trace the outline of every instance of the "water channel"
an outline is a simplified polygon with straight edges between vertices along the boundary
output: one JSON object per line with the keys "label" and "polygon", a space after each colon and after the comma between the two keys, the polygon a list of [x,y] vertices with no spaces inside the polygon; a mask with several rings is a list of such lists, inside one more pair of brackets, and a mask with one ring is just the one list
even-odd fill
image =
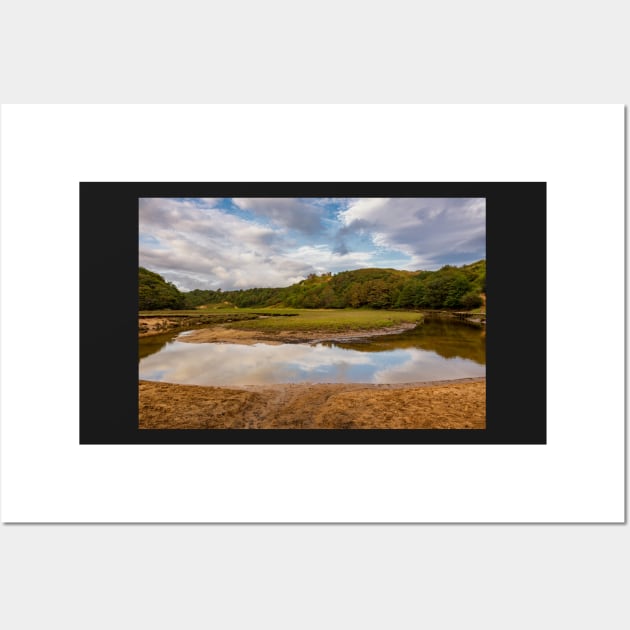
{"label": "water channel", "polygon": [[275,345],[262,342],[251,345],[227,343],[193,343],[182,341],[187,332],[139,339],[139,379],[184,384],[227,386],[287,383],[367,383],[374,384],[445,380],[485,376],[486,351],[485,346],[485,330],[457,322],[441,320],[429,320],[413,330],[404,333],[372,337],[350,342],[287,343]]}

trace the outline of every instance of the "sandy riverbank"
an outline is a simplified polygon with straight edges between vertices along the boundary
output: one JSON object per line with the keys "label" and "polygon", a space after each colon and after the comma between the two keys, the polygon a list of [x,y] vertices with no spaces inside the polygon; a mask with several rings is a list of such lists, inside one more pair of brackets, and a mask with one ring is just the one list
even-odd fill
{"label": "sandy riverbank", "polygon": [[219,325],[211,327],[203,328],[184,333],[178,337],[178,341],[194,343],[232,343],[248,345],[263,342],[267,344],[298,343],[314,343],[324,341],[346,341],[377,336],[395,334],[407,331],[416,327],[415,323],[404,323],[396,326],[386,328],[343,332],[315,330],[309,331],[291,330],[267,332],[263,331],[231,328]]}
{"label": "sandy riverbank", "polygon": [[[271,344],[292,343],[303,343],[325,341],[349,341],[355,339],[405,332],[416,327],[417,323],[403,323],[385,328],[361,330],[336,331],[326,330],[288,330],[272,331],[239,329],[220,324],[210,325],[201,323],[196,328],[194,322],[182,326],[182,321],[166,318],[147,318],[139,317],[139,339],[171,332],[185,333],[179,337],[178,341],[197,343],[223,343],[252,344],[262,342]],[[188,331],[189,326],[194,329]]]}
{"label": "sandy riverbank", "polygon": [[289,384],[235,388],[194,386],[145,381],[139,382],[139,428],[144,429],[393,429],[484,429],[486,412],[486,378],[472,378],[449,381],[395,385],[344,384]]}

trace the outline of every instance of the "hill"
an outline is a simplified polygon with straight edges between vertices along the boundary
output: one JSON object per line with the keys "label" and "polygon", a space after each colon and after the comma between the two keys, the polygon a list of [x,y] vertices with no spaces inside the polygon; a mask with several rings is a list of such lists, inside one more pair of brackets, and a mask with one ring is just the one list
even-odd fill
{"label": "hill", "polygon": [[139,267],[139,288],[138,292],[139,302],[139,310],[176,309],[180,309],[185,307],[185,295],[179,291],[175,285],[166,281],[162,276],[143,267]]}
{"label": "hill", "polygon": [[238,307],[261,307],[326,308],[359,308],[364,307],[380,309],[404,308],[459,309],[473,309],[483,305],[481,294],[485,292],[486,260],[481,260],[474,263],[458,267],[447,265],[436,271],[406,271],[393,269],[371,268],[340,272],[336,274],[326,273],[319,275],[313,274],[299,283],[284,288],[256,288],[232,291],[194,290],[183,294],[185,308],[193,308],[205,305],[230,305]]}

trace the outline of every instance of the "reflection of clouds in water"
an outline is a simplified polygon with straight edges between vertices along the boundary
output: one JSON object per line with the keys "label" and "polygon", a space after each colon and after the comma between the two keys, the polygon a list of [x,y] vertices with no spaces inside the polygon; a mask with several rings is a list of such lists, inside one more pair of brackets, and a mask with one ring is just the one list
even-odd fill
{"label": "reflection of clouds in water", "polygon": [[192,344],[174,342],[158,353],[142,359],[140,363],[140,379],[154,380],[152,376],[160,372],[164,381],[178,383],[208,385],[253,384],[311,381],[328,382],[344,382],[361,380],[353,376],[353,366],[369,366],[372,362],[370,355],[365,353],[351,352],[338,348],[330,348],[322,345],[312,346],[301,344],[270,345],[258,343],[251,346],[232,344]]}
{"label": "reflection of clouds in water", "polygon": [[404,351],[408,358],[405,362],[387,366],[374,372],[372,383],[403,383],[426,380],[442,380],[485,376],[485,366],[470,360],[457,357],[446,359],[434,352],[413,349],[409,349]]}
{"label": "reflection of clouds in water", "polygon": [[372,353],[322,345],[293,344],[271,345],[259,343],[252,345],[172,342],[157,353],[142,359],[139,367],[141,379],[200,385],[228,385],[300,382],[341,382],[396,383],[426,380],[438,380],[485,375],[485,367],[465,359],[445,359],[436,353],[417,349],[409,349]]}

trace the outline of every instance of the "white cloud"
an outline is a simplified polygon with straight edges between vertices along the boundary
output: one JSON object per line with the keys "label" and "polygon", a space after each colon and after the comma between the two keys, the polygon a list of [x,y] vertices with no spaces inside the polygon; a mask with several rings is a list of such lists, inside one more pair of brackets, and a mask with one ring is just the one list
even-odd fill
{"label": "white cloud", "polygon": [[373,258],[374,252],[351,252],[342,255],[332,250],[330,246],[325,244],[318,245],[304,245],[291,252],[287,252],[286,257],[296,261],[302,261],[314,269],[316,273],[320,273],[330,272],[335,273],[347,270],[375,266]]}
{"label": "white cloud", "polygon": [[314,270],[309,264],[284,253],[285,244],[280,234],[271,227],[247,221],[211,205],[197,204],[190,200],[152,199],[140,199],[140,235],[146,234],[152,238],[140,244],[140,264],[159,273],[182,290],[190,290],[196,288],[228,289],[258,286],[287,286],[305,277]]}
{"label": "white cloud", "polygon": [[[198,288],[225,289],[288,286],[301,280],[311,273],[337,272],[365,267],[388,266],[407,269],[431,269],[447,264],[464,264],[485,257],[485,199],[373,198],[339,200],[327,199],[233,199],[234,205],[259,220],[249,219],[222,207],[224,200],[215,198],[188,199],[146,198],[139,201],[140,264],[159,273],[184,291]],[[340,208],[334,218],[331,203]]]}
{"label": "white cloud", "polygon": [[338,215],[343,226],[342,230],[346,235],[354,228],[370,233],[374,244],[378,247],[400,251],[410,256],[416,268],[431,268],[447,264],[464,264],[485,257],[485,198],[370,198],[357,200]]}
{"label": "white cloud", "polygon": [[242,210],[246,210],[256,215],[265,217],[280,226],[297,230],[305,234],[316,234],[322,231],[323,227],[322,221],[324,214],[320,204],[308,202],[293,198],[233,198],[233,203]]}

